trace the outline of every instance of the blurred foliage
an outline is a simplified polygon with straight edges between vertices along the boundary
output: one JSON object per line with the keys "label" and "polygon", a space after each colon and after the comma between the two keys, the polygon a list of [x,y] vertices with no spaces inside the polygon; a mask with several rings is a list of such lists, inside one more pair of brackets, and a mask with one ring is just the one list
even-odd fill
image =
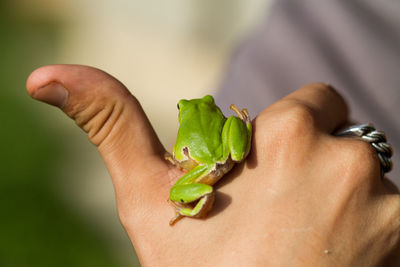
{"label": "blurred foliage", "polygon": [[28,20],[17,16],[9,10],[0,6],[0,147],[0,208],[1,212],[0,223],[0,266],[6,267],[11,266],[121,266],[121,262],[111,252],[104,237],[80,217],[70,206],[66,206],[52,187],[60,165],[65,144],[56,139],[60,133],[34,110],[33,102],[25,91],[25,81],[30,72],[40,65],[51,63],[55,53],[58,29],[62,26],[53,21]]}

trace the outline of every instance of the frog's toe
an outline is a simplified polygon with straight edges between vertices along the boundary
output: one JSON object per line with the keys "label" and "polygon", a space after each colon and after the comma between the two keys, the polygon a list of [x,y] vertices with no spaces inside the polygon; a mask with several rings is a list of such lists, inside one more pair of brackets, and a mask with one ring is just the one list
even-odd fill
{"label": "frog's toe", "polygon": [[185,216],[188,217],[201,218],[207,215],[207,214],[211,209],[213,205],[215,199],[215,195],[214,191],[211,192],[205,195],[198,201],[194,207],[195,208],[190,208],[186,207],[178,209],[176,215],[170,220],[169,224],[171,225],[175,224],[178,220]]}
{"label": "frog's toe", "polygon": [[248,123],[246,122],[250,122],[250,117],[247,109],[246,108],[242,109],[242,110],[235,105],[233,104],[231,104],[230,107],[231,110],[235,111],[235,112],[242,121]]}
{"label": "frog's toe", "polygon": [[183,215],[181,215],[181,214],[177,212],[175,216],[172,218],[171,219],[169,222],[169,225],[173,226],[177,221],[183,217]]}
{"label": "frog's toe", "polygon": [[170,162],[171,164],[176,165],[176,162],[172,155],[168,152],[165,152],[164,155],[164,159]]}

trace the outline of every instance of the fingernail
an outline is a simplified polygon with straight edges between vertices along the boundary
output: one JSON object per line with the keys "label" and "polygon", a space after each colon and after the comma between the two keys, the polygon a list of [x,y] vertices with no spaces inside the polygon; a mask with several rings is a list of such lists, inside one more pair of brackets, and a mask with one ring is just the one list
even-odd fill
{"label": "fingernail", "polygon": [[32,94],[32,98],[60,108],[64,107],[67,101],[68,95],[68,91],[59,83],[55,82],[51,82],[51,83],[39,88]]}

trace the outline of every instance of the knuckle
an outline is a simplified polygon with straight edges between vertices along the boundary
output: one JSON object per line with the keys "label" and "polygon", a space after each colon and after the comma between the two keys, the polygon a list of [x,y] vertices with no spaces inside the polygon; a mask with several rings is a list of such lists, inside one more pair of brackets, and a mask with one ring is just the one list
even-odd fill
{"label": "knuckle", "polygon": [[269,112],[260,116],[258,116],[255,122],[256,134],[255,138],[264,142],[266,147],[277,147],[276,152],[279,154],[285,155],[293,153],[298,153],[305,154],[315,140],[315,133],[316,121],[313,109],[300,101],[287,99],[281,102],[280,106],[273,109],[272,114]]}
{"label": "knuckle", "polygon": [[315,82],[317,83],[311,83],[303,87],[306,88],[317,90],[324,90],[329,91],[333,90],[332,86],[331,86],[328,84],[320,82]]}
{"label": "knuckle", "polygon": [[289,101],[293,103],[291,103],[290,107],[282,112],[279,117],[281,130],[284,134],[282,135],[289,138],[293,138],[299,136],[303,136],[311,132],[315,129],[316,125],[316,120],[315,116],[314,111],[311,107],[305,104],[298,101]]}
{"label": "knuckle", "polygon": [[310,91],[310,93],[321,94],[328,95],[331,97],[336,97],[342,99],[343,99],[341,95],[330,85],[325,83],[311,83],[301,88],[300,90]]}
{"label": "knuckle", "polygon": [[304,124],[313,124],[315,121],[315,113],[313,109],[308,105],[299,101],[293,101],[292,107],[286,111],[286,116],[287,114],[289,120],[291,119],[296,122],[298,122]]}
{"label": "knuckle", "polygon": [[345,114],[349,113],[348,112],[348,107],[345,100],[336,89],[329,85],[324,83],[313,83],[303,87],[299,90],[303,96],[308,96],[309,99],[317,99],[324,100],[325,104],[336,108]]}

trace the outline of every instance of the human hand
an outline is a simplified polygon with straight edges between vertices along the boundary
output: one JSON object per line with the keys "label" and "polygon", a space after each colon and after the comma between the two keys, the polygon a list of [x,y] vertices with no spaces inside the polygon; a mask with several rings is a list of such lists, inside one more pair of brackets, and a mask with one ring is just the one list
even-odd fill
{"label": "human hand", "polygon": [[138,102],[120,82],[102,71],[88,67],[72,65],[54,65],[40,68],[31,74],[27,82],[28,93],[33,97],[59,107],[87,133],[91,142],[96,145],[111,175],[116,195],[119,217],[132,242],[142,265],[171,266],[205,265],[216,266],[255,266],[365,266],[381,264],[385,261],[398,262],[398,251],[400,222],[400,199],[397,190],[385,179],[380,178],[379,161],[373,148],[368,144],[358,140],[331,136],[336,129],[347,122],[347,109],[343,100],[335,91],[323,84],[311,84],[295,92],[264,110],[253,122],[254,132],[252,150],[246,162],[235,167],[217,186],[216,203],[205,220],[185,218],[172,227],[168,223],[174,212],[167,201],[170,188],[183,173],[164,160],[164,150]]}

